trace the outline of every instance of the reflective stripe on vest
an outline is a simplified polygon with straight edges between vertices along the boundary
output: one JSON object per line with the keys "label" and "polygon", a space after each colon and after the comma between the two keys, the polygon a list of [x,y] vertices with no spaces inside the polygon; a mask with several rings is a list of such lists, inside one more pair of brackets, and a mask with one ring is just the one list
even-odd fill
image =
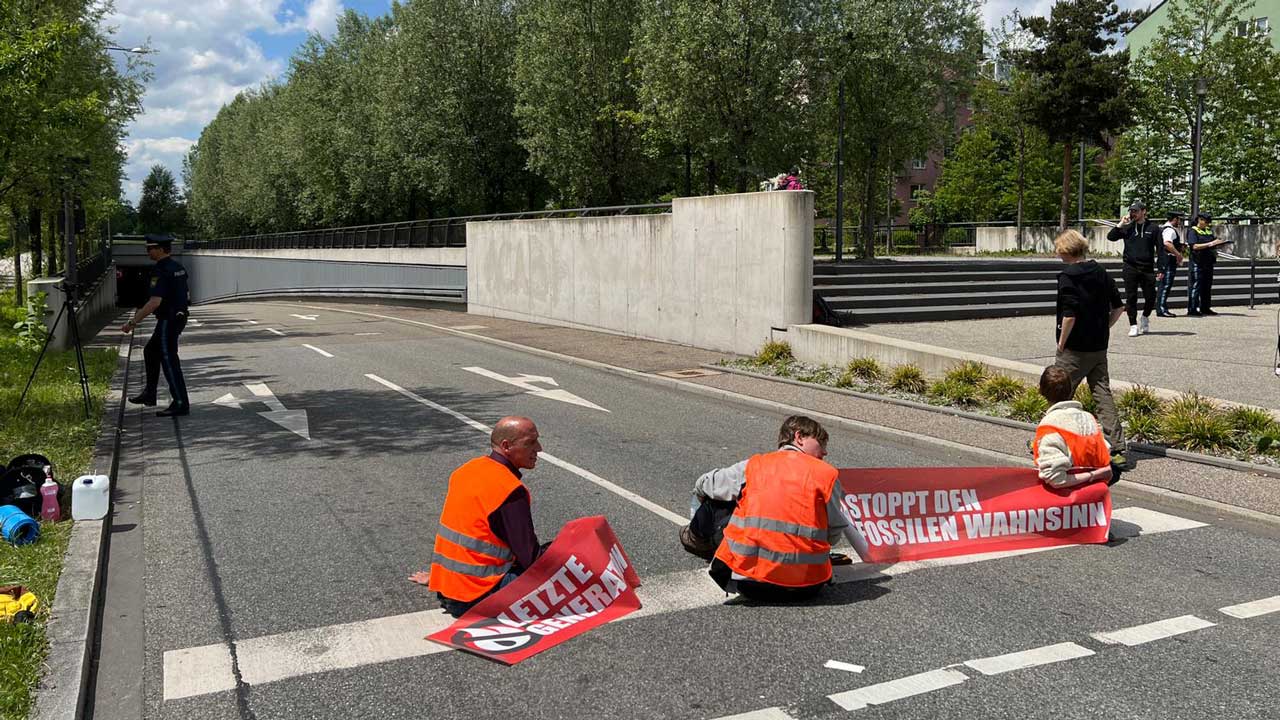
{"label": "reflective stripe on vest", "polygon": [[512,493],[525,488],[513,472],[504,465],[488,457],[472,459],[460,467],[449,477],[449,487],[436,534],[428,588],[458,602],[472,602],[493,590],[513,565],[513,553],[504,540],[495,534],[489,524],[489,516],[505,503]]}
{"label": "reflective stripe on vest", "polygon": [[740,577],[784,587],[808,587],[826,582],[832,575],[829,555],[827,506],[835,486],[838,471],[827,463],[798,451],[784,450],[752,457],[746,465],[746,479],[735,511],[724,531],[724,539],[715,556]]}

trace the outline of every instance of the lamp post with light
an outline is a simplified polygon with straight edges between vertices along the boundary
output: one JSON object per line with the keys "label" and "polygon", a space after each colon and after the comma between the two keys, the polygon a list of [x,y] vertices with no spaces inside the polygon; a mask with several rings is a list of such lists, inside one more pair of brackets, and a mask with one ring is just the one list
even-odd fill
{"label": "lamp post with light", "polygon": [[1193,221],[1200,211],[1201,157],[1202,153],[1202,120],[1204,104],[1207,93],[1207,80],[1203,77],[1199,77],[1196,82],[1195,91],[1197,103],[1193,134],[1193,154],[1191,212]]}

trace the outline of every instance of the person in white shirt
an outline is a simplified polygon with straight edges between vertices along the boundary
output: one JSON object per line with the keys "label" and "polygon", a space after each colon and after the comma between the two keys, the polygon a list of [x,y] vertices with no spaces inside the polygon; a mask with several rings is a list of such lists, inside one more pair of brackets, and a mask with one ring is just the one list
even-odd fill
{"label": "person in white shirt", "polygon": [[1180,211],[1172,211],[1167,214],[1167,222],[1161,226],[1161,235],[1162,245],[1157,265],[1158,296],[1156,313],[1160,317],[1177,317],[1169,309],[1167,304],[1169,294],[1175,281],[1177,268],[1183,261],[1182,251],[1184,247],[1182,235],[1183,215]]}

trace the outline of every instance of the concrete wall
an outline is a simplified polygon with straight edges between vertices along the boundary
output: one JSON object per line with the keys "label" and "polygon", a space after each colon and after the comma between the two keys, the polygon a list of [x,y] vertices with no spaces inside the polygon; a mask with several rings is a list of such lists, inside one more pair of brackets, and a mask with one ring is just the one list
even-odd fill
{"label": "concrete wall", "polygon": [[[48,332],[53,333],[49,348],[54,352],[65,350],[72,346],[72,336],[68,318],[65,313],[55,329],[54,324],[64,304],[64,294],[60,288],[63,277],[36,278],[27,283],[28,299],[41,291],[47,294],[44,322]],[[82,342],[88,339],[89,332],[95,321],[105,314],[119,312],[115,307],[116,279],[114,266],[109,266],[106,271],[91,287],[76,308],[79,330]]]}
{"label": "concrete wall", "polygon": [[461,267],[466,264],[466,248],[330,248],[324,249],[199,250],[195,249],[187,250],[185,255],[210,255],[224,257],[244,257],[376,263],[384,263],[410,265],[449,265]]}
{"label": "concrete wall", "polygon": [[185,253],[180,260],[189,271],[192,303],[202,303],[246,297],[298,294],[311,295],[344,295],[462,300],[466,293],[466,270],[460,266],[353,262],[240,256],[238,251],[202,251]]}
{"label": "concrete wall", "polygon": [[[1235,244],[1229,251],[1241,257],[1277,258],[1277,245],[1280,241],[1280,224],[1260,225],[1215,225],[1215,232],[1221,237],[1234,240]],[[1017,230],[1013,227],[978,227],[976,231],[976,247],[978,252],[996,252],[1017,249]],[[1053,254],[1053,241],[1059,232],[1054,227],[1028,227],[1023,229],[1023,250],[1033,250],[1038,253]],[[1123,243],[1106,241],[1106,235],[1110,227],[1090,227],[1085,234],[1090,243],[1090,254],[1096,256],[1108,254],[1119,255],[1123,253]]]}
{"label": "concrete wall", "polygon": [[770,328],[811,322],[813,194],[806,191],[760,193],[675,199],[671,215],[656,215],[469,223],[467,255],[468,311],[474,314],[592,329],[722,351],[752,354],[770,337]]}

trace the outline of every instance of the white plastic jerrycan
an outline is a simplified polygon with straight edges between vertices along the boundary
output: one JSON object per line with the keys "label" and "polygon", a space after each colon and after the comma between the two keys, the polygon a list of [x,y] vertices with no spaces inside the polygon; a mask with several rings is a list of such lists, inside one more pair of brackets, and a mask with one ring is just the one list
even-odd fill
{"label": "white plastic jerrycan", "polygon": [[109,510],[110,478],[105,475],[84,475],[77,478],[73,484],[72,497],[72,516],[74,520],[96,520],[105,517]]}

